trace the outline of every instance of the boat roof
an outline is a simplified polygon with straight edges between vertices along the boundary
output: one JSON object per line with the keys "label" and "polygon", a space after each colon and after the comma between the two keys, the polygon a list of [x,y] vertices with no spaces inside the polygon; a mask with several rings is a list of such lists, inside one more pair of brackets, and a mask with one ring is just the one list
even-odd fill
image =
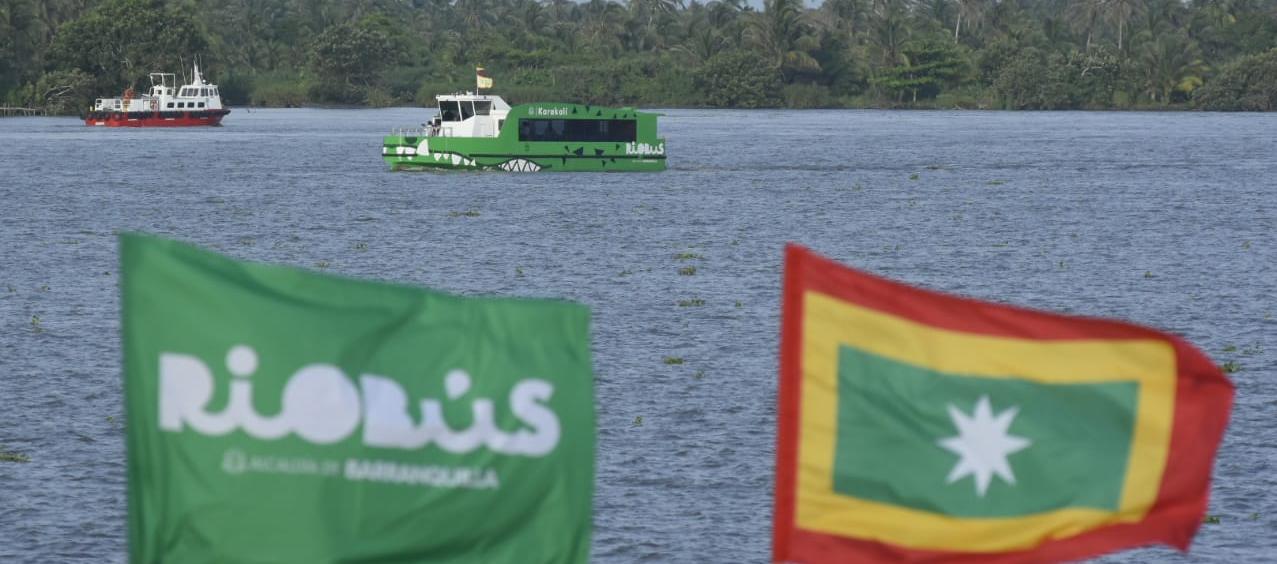
{"label": "boat roof", "polygon": [[482,95],[469,92],[435,95],[436,101],[481,101],[486,100],[495,101],[499,100],[504,101],[500,96],[492,95]]}

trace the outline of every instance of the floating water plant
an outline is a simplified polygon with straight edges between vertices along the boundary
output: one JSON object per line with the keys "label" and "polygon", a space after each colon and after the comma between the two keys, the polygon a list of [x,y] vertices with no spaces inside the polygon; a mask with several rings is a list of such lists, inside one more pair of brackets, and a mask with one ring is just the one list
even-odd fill
{"label": "floating water plant", "polygon": [[943,165],[939,164],[930,164],[925,166],[925,168],[929,170],[939,170],[943,168]]}
{"label": "floating water plant", "polygon": [[250,246],[250,247],[255,245],[255,239],[252,237],[242,237],[238,239],[238,243],[243,246]]}
{"label": "floating water plant", "polygon": [[1251,246],[1251,241],[1247,240],[1241,244],[1242,249],[1249,249]]}
{"label": "floating water plant", "polygon": [[1221,520],[1219,515],[1209,515],[1209,514],[1203,517],[1203,523],[1208,524],[1220,524]]}
{"label": "floating water plant", "polygon": [[1260,516],[1260,514],[1256,512],[1250,515],[1248,519],[1251,521],[1255,521],[1259,520]]}
{"label": "floating water plant", "polygon": [[1234,361],[1228,361],[1221,365],[1220,367],[1225,373],[1230,374],[1235,373],[1241,370],[1241,365]]}
{"label": "floating water plant", "polygon": [[459,211],[461,212],[455,211],[449,212],[449,217],[477,217],[481,215],[479,211],[471,209],[473,210]]}
{"label": "floating water plant", "polygon": [[4,451],[0,451],[0,462],[5,462],[26,463],[30,461],[29,457],[27,455],[19,453]]}
{"label": "floating water plant", "polygon": [[1007,182],[1004,180],[999,179],[995,179],[993,180],[989,180],[986,184],[990,186],[997,186],[1005,184]]}
{"label": "floating water plant", "polygon": [[695,275],[697,270],[695,266],[688,266],[679,269],[678,274],[685,276],[690,276]]}
{"label": "floating water plant", "polygon": [[663,359],[664,364],[669,365],[680,365],[684,363],[684,359],[681,357],[665,356]]}
{"label": "floating water plant", "polygon": [[674,258],[681,261],[685,260],[700,259],[704,259],[703,255],[697,253],[685,252],[680,252],[675,255]]}
{"label": "floating water plant", "polygon": [[522,277],[524,276],[524,272],[522,268],[520,267],[516,267],[516,269],[515,273],[516,277]]}
{"label": "floating water plant", "polygon": [[735,307],[737,308],[741,308],[742,306],[742,302],[738,300],[736,301],[735,302]]}
{"label": "floating water plant", "polygon": [[30,322],[34,332],[39,333],[43,331],[42,324],[41,320],[39,316],[33,315]]}
{"label": "floating water plant", "polygon": [[365,242],[356,242],[353,248],[357,251],[368,251],[368,244]]}
{"label": "floating water plant", "polygon": [[625,276],[629,276],[633,274],[633,271],[629,269],[625,269],[618,273],[618,276],[624,277]]}
{"label": "floating water plant", "polygon": [[15,452],[8,451],[0,447],[0,462],[10,462],[25,463],[31,461],[27,455]]}
{"label": "floating water plant", "polygon": [[703,299],[696,298],[692,299],[680,300],[677,303],[679,307],[696,307],[703,306],[705,302]]}
{"label": "floating water plant", "polygon": [[1231,345],[1227,345],[1221,350],[1224,352],[1233,352],[1237,350],[1237,346],[1229,344]]}
{"label": "floating water plant", "polygon": [[1152,271],[1146,271],[1144,274],[1144,278],[1149,279],[1154,278],[1154,275],[1150,272]]}
{"label": "floating water plant", "polygon": [[643,425],[643,417],[641,416],[636,416],[631,425],[631,427],[638,427]]}
{"label": "floating water plant", "polygon": [[1258,354],[1262,352],[1263,348],[1258,344],[1252,344],[1250,345],[1243,346],[1240,350],[1241,353],[1248,356]]}
{"label": "floating water plant", "polygon": [[330,266],[330,262],[326,260],[320,260],[315,263],[315,266],[320,269],[326,269]]}
{"label": "floating water plant", "polygon": [[704,378],[705,374],[704,370],[699,370],[694,373],[693,378],[697,380],[700,380]]}
{"label": "floating water plant", "polygon": [[919,174],[917,173],[913,173],[909,176],[909,180],[914,181],[918,180],[919,178]]}

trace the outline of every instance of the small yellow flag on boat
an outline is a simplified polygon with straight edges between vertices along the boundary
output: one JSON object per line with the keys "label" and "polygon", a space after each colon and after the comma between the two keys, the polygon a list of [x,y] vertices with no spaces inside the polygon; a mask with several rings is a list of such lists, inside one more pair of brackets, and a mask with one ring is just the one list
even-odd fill
{"label": "small yellow flag on boat", "polygon": [[491,89],[493,86],[493,80],[488,75],[483,67],[476,67],[476,83],[478,89]]}

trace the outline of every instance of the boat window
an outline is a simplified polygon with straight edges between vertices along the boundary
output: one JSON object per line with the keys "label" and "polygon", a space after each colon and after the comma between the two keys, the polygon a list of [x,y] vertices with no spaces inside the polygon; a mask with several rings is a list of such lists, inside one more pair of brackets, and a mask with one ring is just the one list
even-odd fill
{"label": "boat window", "polygon": [[590,141],[631,142],[636,140],[636,120],[577,120],[547,119],[520,119],[519,141]]}
{"label": "boat window", "polygon": [[174,107],[174,103],[172,102],[168,102],[166,106],[168,108],[172,108]]}
{"label": "boat window", "polygon": [[205,107],[205,103],[203,102],[199,102],[198,105],[199,108],[203,108]]}
{"label": "boat window", "polygon": [[461,117],[463,121],[472,117],[475,115],[474,109],[472,103],[469,101],[464,101],[460,103]]}
{"label": "boat window", "polygon": [[185,103],[183,102],[179,102],[177,105],[178,108],[185,108]]}
{"label": "boat window", "polygon": [[490,101],[474,101],[474,115],[485,116],[490,115],[492,102]]}
{"label": "boat window", "polygon": [[444,121],[460,121],[460,111],[458,103],[455,101],[441,101],[439,104],[441,120]]}
{"label": "boat window", "polygon": [[201,90],[201,96],[208,96],[209,94],[209,90],[210,89],[204,88],[202,89]]}

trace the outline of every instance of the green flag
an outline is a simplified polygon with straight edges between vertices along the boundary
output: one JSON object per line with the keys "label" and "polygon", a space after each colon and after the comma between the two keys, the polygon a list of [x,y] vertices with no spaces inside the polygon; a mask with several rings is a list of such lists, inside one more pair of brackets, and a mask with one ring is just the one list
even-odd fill
{"label": "green flag", "polygon": [[239,262],[180,243],[126,234],[121,239],[130,554],[132,563],[270,562],[275,563],[379,562],[578,562],[588,560],[594,467],[594,416],[587,308],[560,301],[456,297],[416,288],[338,278],[295,269]]}

